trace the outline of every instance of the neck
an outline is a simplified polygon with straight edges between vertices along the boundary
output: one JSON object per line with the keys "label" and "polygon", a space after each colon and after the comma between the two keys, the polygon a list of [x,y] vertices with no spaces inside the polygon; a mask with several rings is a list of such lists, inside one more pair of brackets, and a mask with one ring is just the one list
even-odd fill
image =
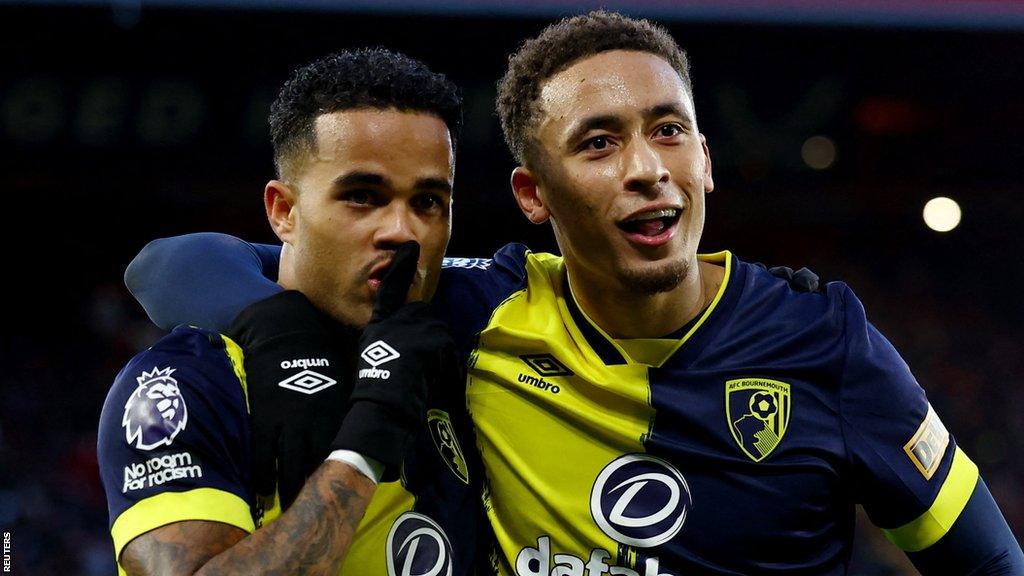
{"label": "neck", "polygon": [[680,284],[670,291],[653,294],[643,294],[617,283],[588,278],[586,272],[580,273],[567,265],[570,288],[580,308],[606,333],[613,338],[621,339],[638,338],[657,338],[676,331],[701,313],[714,298],[724,278],[724,268],[694,259],[686,276]]}

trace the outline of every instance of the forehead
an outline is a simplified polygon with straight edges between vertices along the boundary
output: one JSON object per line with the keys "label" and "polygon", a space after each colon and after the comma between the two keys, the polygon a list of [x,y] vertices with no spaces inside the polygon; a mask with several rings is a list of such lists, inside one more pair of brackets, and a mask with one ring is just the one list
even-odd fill
{"label": "forehead", "polygon": [[542,122],[570,123],[581,116],[613,113],[630,109],[646,109],[653,105],[678,102],[693,116],[692,99],[675,69],[663,58],[647,52],[616,50],[601,53],[582,60],[553,76],[542,87],[540,95],[540,108],[544,113]]}
{"label": "forehead", "polygon": [[445,122],[435,115],[419,112],[409,112],[392,109],[357,109],[334,112],[318,116],[314,123],[316,148],[312,155],[313,164],[335,164],[346,169],[360,169],[388,174],[393,177],[449,176],[453,166],[452,143]]}

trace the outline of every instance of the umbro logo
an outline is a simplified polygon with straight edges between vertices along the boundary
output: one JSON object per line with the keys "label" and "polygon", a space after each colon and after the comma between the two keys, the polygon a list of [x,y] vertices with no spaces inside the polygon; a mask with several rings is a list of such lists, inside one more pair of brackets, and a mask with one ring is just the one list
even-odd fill
{"label": "umbro logo", "polygon": [[287,369],[298,368],[305,369],[313,367],[329,367],[330,365],[328,358],[305,358],[303,359],[286,360],[281,362],[280,367],[283,369]]}
{"label": "umbro logo", "polygon": [[521,355],[520,358],[538,374],[543,377],[573,376],[574,374],[570,369],[560,362],[551,354],[546,353],[544,354],[535,354]]}
{"label": "umbro logo", "polygon": [[278,383],[278,385],[284,388],[311,395],[330,387],[336,384],[336,380],[314,371],[306,369]]}
{"label": "umbro logo", "polygon": [[368,345],[361,354],[361,358],[372,367],[359,370],[358,374],[359,378],[370,378],[386,380],[390,377],[390,370],[377,368],[381,365],[394,360],[400,357],[400,353],[381,339]]}
{"label": "umbro logo", "polygon": [[543,354],[531,354],[519,356],[540,378],[524,373],[519,374],[518,381],[557,395],[562,389],[559,385],[545,380],[544,378],[571,376],[575,375],[570,369],[556,359],[553,355],[547,353]]}
{"label": "umbro logo", "polygon": [[373,367],[376,367],[396,359],[400,357],[400,353],[392,347],[382,340],[378,340],[367,346],[361,354],[362,358]]}

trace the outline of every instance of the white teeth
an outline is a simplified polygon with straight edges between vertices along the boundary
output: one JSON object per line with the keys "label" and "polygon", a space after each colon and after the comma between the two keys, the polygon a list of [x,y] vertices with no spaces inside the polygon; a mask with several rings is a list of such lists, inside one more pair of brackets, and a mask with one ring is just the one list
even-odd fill
{"label": "white teeth", "polygon": [[642,221],[670,217],[675,217],[678,213],[678,209],[664,209],[655,211],[643,213],[632,218],[628,221]]}

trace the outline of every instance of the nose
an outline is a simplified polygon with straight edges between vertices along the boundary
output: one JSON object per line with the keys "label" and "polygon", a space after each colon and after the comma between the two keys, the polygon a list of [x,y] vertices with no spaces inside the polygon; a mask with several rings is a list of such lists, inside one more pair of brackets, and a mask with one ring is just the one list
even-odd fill
{"label": "nose", "polygon": [[657,195],[661,186],[669,182],[670,174],[659,153],[646,138],[635,138],[628,146],[622,159],[625,163],[623,185],[626,190],[647,195]]}
{"label": "nose", "polygon": [[392,202],[381,210],[381,222],[374,236],[374,245],[380,249],[394,249],[398,246],[410,240],[418,240],[414,230],[415,215],[410,207],[401,202]]}

